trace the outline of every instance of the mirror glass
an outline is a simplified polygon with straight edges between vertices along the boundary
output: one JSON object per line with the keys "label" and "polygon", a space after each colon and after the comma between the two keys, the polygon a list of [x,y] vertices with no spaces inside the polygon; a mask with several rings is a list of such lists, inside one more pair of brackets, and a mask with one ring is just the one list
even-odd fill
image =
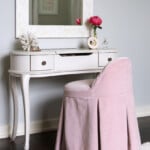
{"label": "mirror glass", "polygon": [[32,25],[77,25],[76,23],[76,19],[78,18],[82,18],[83,11],[82,10],[82,0],[30,0],[29,3],[29,24]]}

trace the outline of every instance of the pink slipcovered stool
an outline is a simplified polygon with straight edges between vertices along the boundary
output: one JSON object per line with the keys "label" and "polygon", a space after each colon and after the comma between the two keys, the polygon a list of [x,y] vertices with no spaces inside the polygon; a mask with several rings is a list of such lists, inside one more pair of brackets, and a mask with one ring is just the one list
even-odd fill
{"label": "pink slipcovered stool", "polygon": [[140,139],[138,126],[135,112],[133,91],[132,86],[132,76],[131,63],[128,58],[118,58],[107,65],[103,71],[97,78],[96,80],[83,80],[71,82],[65,85],[64,90],[64,97],[63,99],[60,117],[55,150],[140,150]]}

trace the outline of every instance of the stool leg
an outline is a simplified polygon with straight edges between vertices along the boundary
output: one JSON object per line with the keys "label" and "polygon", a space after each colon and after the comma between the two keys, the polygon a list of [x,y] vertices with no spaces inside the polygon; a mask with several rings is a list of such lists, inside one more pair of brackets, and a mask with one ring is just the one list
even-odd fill
{"label": "stool leg", "polygon": [[30,133],[30,110],[29,95],[29,84],[30,76],[28,75],[22,75],[21,80],[22,88],[23,102],[24,110],[25,126],[25,144],[24,149],[27,150],[29,149]]}
{"label": "stool leg", "polygon": [[9,77],[10,91],[12,93],[13,105],[13,122],[12,129],[11,140],[14,141],[16,137],[17,130],[18,124],[18,105],[17,92],[16,77],[10,76]]}

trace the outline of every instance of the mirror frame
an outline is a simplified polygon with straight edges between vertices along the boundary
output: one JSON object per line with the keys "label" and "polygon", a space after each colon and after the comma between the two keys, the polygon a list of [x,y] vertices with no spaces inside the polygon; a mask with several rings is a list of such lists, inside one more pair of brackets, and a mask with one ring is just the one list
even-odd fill
{"label": "mirror frame", "polygon": [[30,25],[29,22],[29,0],[16,0],[16,38],[18,38],[21,34],[29,32],[33,33],[39,38],[61,38],[82,37],[88,37],[89,35],[89,31],[87,25],[86,27],[86,22],[89,17],[93,15],[93,0],[83,0],[83,24],[81,25],[42,25]]}

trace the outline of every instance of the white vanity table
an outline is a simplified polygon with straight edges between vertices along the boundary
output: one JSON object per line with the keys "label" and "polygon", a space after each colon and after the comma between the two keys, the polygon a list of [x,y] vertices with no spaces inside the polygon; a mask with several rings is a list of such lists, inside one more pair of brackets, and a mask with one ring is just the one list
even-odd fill
{"label": "white vanity table", "polygon": [[117,54],[116,50],[112,49],[108,49],[104,50],[100,49],[99,50],[73,49],[63,49],[65,50],[59,49],[55,50],[45,50],[37,52],[33,52],[15,51],[11,52],[10,57],[10,68],[9,72],[10,82],[10,89],[12,93],[14,106],[14,112],[13,127],[12,140],[14,140],[16,136],[17,125],[18,119],[18,103],[16,87],[16,78],[20,78],[21,80],[22,91],[23,99],[24,110],[25,120],[25,149],[29,149],[30,127],[30,111],[29,88],[29,82],[31,78],[42,78],[54,76],[67,75],[76,74],[89,73],[93,73],[100,72],[107,63],[115,58]]}

